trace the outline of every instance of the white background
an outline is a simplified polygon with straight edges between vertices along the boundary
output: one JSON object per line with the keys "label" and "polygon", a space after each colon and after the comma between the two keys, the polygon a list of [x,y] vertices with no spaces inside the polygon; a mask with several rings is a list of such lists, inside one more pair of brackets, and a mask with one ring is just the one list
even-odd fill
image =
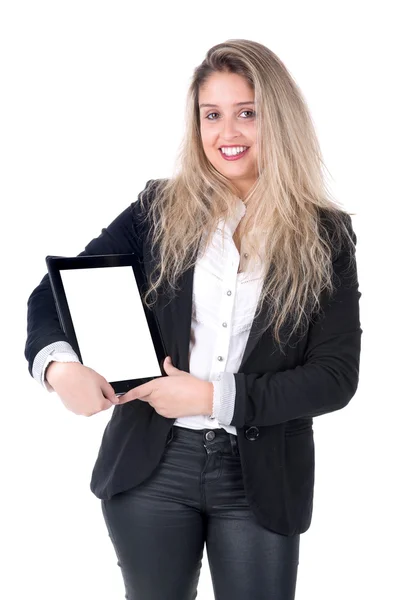
{"label": "white background", "polygon": [[[101,513],[100,501],[89,491],[89,482],[105,425],[111,414],[107,410],[88,419],[67,411],[56,394],[47,394],[29,375],[24,355],[27,298],[46,272],[45,255],[75,255],[136,198],[148,179],[169,177],[182,132],[185,95],[193,71],[211,46],[231,38],[248,38],[265,44],[282,59],[306,96],[331,177],[330,188],[346,209],[357,214],[352,221],[358,238],[358,267],[361,293],[362,355],[359,389],[347,409],[315,418],[316,474],[313,522],[301,541],[296,600],[340,600],[394,598],[398,592],[399,474],[398,295],[398,165],[399,161],[398,22],[394,17],[397,2],[297,2],[161,3],[111,2],[82,0],[21,2],[3,1],[0,15],[1,107],[0,163],[2,280],[1,307],[2,356],[1,459],[1,597],[10,600],[36,597],[42,600],[110,600],[124,597],[122,577]],[[205,550],[197,599],[213,598],[211,582]]]}

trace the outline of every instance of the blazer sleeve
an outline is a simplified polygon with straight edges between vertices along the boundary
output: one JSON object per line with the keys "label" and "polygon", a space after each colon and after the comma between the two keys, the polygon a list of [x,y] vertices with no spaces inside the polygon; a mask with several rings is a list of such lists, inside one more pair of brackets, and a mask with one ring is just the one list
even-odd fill
{"label": "blazer sleeve", "polygon": [[[150,201],[152,184],[156,180],[148,180],[142,193],[145,207],[142,212],[139,198],[119,214],[108,227],[102,229],[100,235],[90,241],[78,256],[104,254],[134,253],[142,261],[143,236],[146,230],[144,224],[144,218],[146,211],[146,203]],[[28,362],[29,373],[33,377],[32,369],[35,357],[45,347],[56,342],[69,342],[60,325],[48,275],[47,273],[30,295],[27,302],[27,336],[24,355]]]}
{"label": "blazer sleeve", "polygon": [[[310,325],[303,364],[280,372],[268,372],[264,374],[254,374],[234,373],[235,397],[233,416],[229,424],[238,427],[246,425],[270,426],[298,418],[307,417],[314,417],[341,409],[347,405],[357,390],[359,377],[359,365],[362,331],[359,318],[359,300],[361,296],[359,289],[355,254],[351,262],[348,243],[333,261],[334,282],[336,290],[330,298],[326,295],[321,295],[322,314]],[[351,224],[351,217],[347,215],[349,224],[348,229],[355,244],[357,240]]]}

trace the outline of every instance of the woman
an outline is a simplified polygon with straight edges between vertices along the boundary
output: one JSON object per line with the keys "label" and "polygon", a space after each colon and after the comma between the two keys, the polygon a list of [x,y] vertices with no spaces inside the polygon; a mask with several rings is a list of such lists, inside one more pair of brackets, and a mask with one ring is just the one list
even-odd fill
{"label": "woman", "polygon": [[331,199],[324,186],[318,141],[302,94],[279,58],[262,44],[246,40],[229,40],[210,49],[201,65],[195,69],[187,100],[187,126],[176,173],[170,180],[149,180],[138,198],[85,247],[83,254],[135,253],[149,283],[142,299],[157,316],[168,354],[164,366],[167,376],[148,381],[118,398],[102,375],[81,364],[59,325],[47,274],[28,300],[28,335],[25,352],[31,374],[50,391],[54,389],[69,410],[86,416],[115,407],[103,437],[90,486],[99,499],[125,584],[126,598],[138,600],[187,600],[195,598],[205,542],[216,600],[272,599],[287,600],[295,598],[300,535],[310,527],[313,503],[314,467],[313,418],[345,407],[357,390],[361,336],[354,232],[350,216]]}

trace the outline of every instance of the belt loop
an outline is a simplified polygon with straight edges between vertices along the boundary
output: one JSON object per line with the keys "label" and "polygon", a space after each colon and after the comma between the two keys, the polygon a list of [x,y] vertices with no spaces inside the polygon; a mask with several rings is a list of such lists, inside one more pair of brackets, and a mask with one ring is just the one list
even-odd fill
{"label": "belt loop", "polygon": [[234,434],[230,434],[231,447],[233,456],[234,455],[238,455],[238,451],[237,438]]}
{"label": "belt loop", "polygon": [[166,441],[166,447],[171,442],[174,437],[174,430],[173,425],[168,433],[168,435]]}

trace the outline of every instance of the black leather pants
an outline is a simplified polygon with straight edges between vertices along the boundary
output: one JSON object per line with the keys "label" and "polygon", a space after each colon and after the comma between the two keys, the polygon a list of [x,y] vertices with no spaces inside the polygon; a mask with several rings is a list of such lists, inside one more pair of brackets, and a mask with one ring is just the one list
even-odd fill
{"label": "black leather pants", "polygon": [[263,528],[256,520],[247,502],[243,486],[241,467],[236,436],[221,429],[192,430],[173,425],[163,456],[158,466],[149,478],[136,487],[101,501],[104,518],[122,573],[128,600],[194,600],[197,596],[197,588],[205,543],[214,592],[216,600],[294,600],[299,556],[300,535],[284,536]]}

